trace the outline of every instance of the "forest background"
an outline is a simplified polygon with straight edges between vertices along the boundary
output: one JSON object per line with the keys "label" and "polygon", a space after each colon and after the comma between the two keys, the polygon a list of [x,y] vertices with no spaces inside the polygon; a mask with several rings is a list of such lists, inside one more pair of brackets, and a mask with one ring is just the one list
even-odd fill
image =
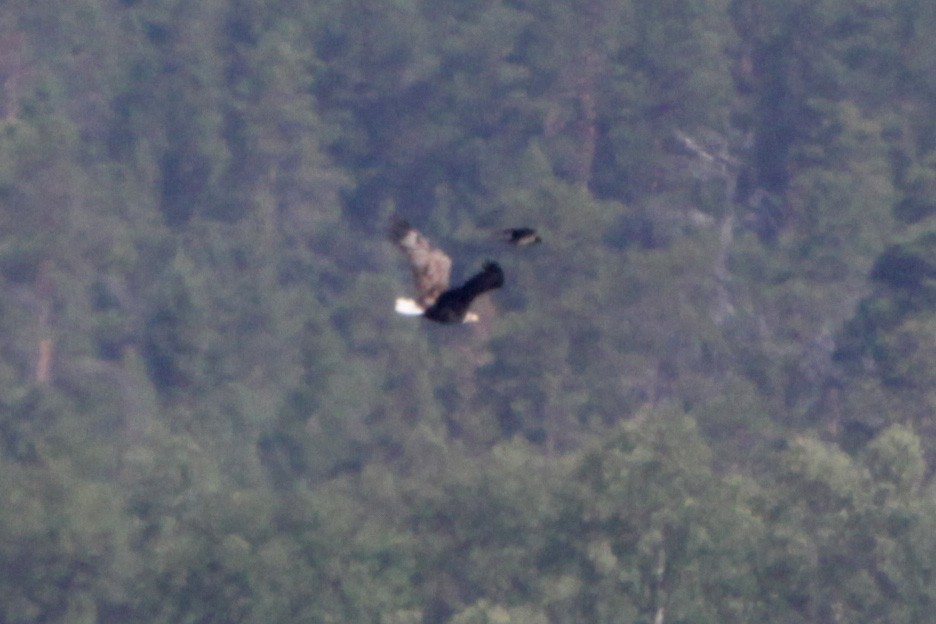
{"label": "forest background", "polygon": [[[47,0],[7,0],[0,13],[0,624],[68,622],[675,623],[928,622],[936,604],[936,418],[936,3],[920,0]],[[503,264],[508,284],[482,304],[480,325],[445,327],[393,314],[393,298],[413,291],[407,268],[384,234],[390,214],[401,214],[453,255],[457,281],[491,258]],[[546,242],[517,250],[495,240],[501,227],[537,226]]]}

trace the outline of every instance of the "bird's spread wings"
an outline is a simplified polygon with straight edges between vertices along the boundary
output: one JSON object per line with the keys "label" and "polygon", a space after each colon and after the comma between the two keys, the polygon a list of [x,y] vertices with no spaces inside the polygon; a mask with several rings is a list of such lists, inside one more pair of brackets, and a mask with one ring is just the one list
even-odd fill
{"label": "bird's spread wings", "polygon": [[446,323],[453,323],[465,321],[468,317],[468,310],[474,300],[480,295],[490,290],[502,287],[504,283],[504,273],[497,263],[489,261],[484,264],[483,270],[469,279],[465,284],[459,287],[450,289],[443,293],[433,305],[424,312],[425,316],[431,320]]}
{"label": "bird's spread wings", "polygon": [[432,305],[441,294],[448,289],[451,270],[451,259],[442,251],[432,246],[428,239],[402,219],[398,218],[391,223],[390,232],[391,239],[406,255],[410,265],[417,291],[417,303],[425,309]]}

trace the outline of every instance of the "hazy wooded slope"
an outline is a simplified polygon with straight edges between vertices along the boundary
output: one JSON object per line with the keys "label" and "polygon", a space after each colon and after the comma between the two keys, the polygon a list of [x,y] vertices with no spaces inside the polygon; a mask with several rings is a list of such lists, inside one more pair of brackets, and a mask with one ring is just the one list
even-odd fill
{"label": "hazy wooded slope", "polygon": [[[931,479],[936,451],[936,5],[925,1],[573,0],[9,0],[0,11],[0,623],[363,622],[384,624],[725,623],[925,622],[936,603],[936,497]],[[503,265],[508,283],[485,303],[477,327],[445,327],[393,314],[393,297],[413,291],[408,269],[384,234],[392,213],[400,213],[453,255],[455,280],[465,279],[490,257]],[[537,226],[545,243],[517,250],[496,241],[501,227]]]}

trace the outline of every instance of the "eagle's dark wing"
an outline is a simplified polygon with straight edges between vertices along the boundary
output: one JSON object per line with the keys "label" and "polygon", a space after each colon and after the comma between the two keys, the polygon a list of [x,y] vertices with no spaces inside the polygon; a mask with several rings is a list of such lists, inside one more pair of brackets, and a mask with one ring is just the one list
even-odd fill
{"label": "eagle's dark wing", "polygon": [[451,267],[451,259],[442,251],[432,246],[428,239],[401,218],[395,218],[391,224],[390,231],[391,240],[405,253],[410,265],[417,291],[417,303],[424,309],[430,307],[449,286]]}
{"label": "eagle's dark wing", "polygon": [[425,317],[431,320],[444,323],[456,323],[464,321],[469,308],[476,297],[483,293],[504,286],[504,275],[500,265],[490,261],[485,263],[482,271],[472,277],[463,285],[445,292],[424,313]]}

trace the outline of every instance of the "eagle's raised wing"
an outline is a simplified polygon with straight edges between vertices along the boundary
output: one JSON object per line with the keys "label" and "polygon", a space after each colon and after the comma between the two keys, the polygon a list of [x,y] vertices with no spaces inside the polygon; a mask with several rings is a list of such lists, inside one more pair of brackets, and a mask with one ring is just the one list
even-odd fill
{"label": "eagle's raised wing", "polygon": [[434,304],[425,311],[424,316],[431,320],[444,323],[454,323],[478,319],[476,314],[473,319],[468,317],[470,306],[477,297],[485,292],[499,288],[504,285],[504,275],[500,266],[496,262],[489,261],[484,264],[483,270],[471,278],[462,286],[450,289],[443,293]]}
{"label": "eagle's raised wing", "polygon": [[428,239],[415,229],[404,219],[397,217],[392,222],[390,228],[390,238],[406,255],[410,265],[417,291],[417,303],[423,310],[433,305],[439,296],[450,287],[451,259],[442,251],[432,246]]}

